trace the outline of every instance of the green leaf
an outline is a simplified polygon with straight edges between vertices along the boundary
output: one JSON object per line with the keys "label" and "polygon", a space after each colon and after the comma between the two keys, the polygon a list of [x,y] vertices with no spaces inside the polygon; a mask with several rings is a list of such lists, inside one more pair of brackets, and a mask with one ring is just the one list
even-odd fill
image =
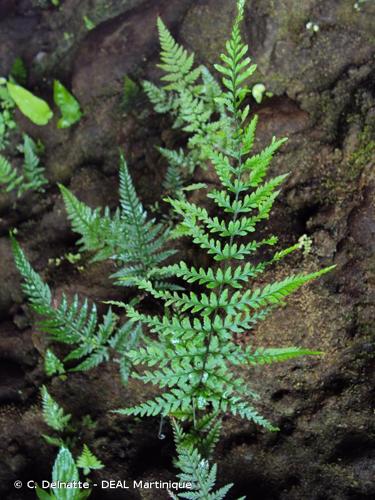
{"label": "green leaf", "polygon": [[51,120],[53,113],[46,101],[34,95],[29,91],[21,86],[7,81],[7,88],[10,95],[22,113],[34,123],[40,126],[46,125]]}
{"label": "green leaf", "polygon": [[71,414],[65,414],[64,411],[53,398],[49,394],[46,387],[42,386],[41,390],[42,400],[43,413],[43,417],[48,426],[55,430],[60,432],[64,430],[67,426],[71,418]]}
{"label": "green leaf", "polygon": [[124,78],[123,95],[123,103],[125,110],[129,110],[134,102],[140,91],[140,89],[136,82],[131,79],[127,74]]}
{"label": "green leaf", "polygon": [[101,469],[105,466],[101,462],[91,451],[86,444],[84,444],[82,453],[77,460],[77,466],[84,469],[84,474],[87,475],[90,473],[90,470],[96,470]]}
{"label": "green leaf", "polygon": [[46,442],[51,445],[54,446],[60,447],[64,445],[64,441],[60,438],[54,437],[55,436],[50,436],[45,434],[41,434],[41,435]]}
{"label": "green leaf", "polygon": [[259,84],[255,84],[252,88],[251,92],[252,92],[253,97],[258,104],[259,104],[262,102],[263,96],[266,90],[266,88],[264,84],[260,83]]}
{"label": "green leaf", "polygon": [[184,191],[195,191],[201,189],[205,189],[207,188],[207,184],[205,183],[193,183],[195,184],[191,184],[181,189]]}
{"label": "green leaf", "polygon": [[259,348],[250,356],[249,361],[251,364],[258,365],[268,364],[285,361],[298,357],[308,355],[319,356],[325,353],[318,351],[314,351],[307,349],[296,347],[287,347],[285,348]]}
{"label": "green leaf", "polygon": [[54,497],[38,486],[37,485],[35,492],[36,490],[36,494],[39,500],[50,500],[54,498]]}
{"label": "green leaf", "polygon": [[[53,467],[52,478],[53,482],[69,482],[78,481],[79,479],[78,469],[70,452],[67,448],[62,447],[59,452]],[[54,487],[52,489],[55,497],[59,500],[77,500],[80,496],[80,490],[72,488],[60,488]]]}
{"label": "green leaf", "polygon": [[27,70],[24,62],[21,57],[16,57],[13,63],[10,71],[10,75],[21,85],[25,85],[27,81]]}
{"label": "green leaf", "polygon": [[53,88],[54,94],[54,102],[59,108],[62,115],[58,122],[58,128],[68,128],[72,125],[80,120],[82,114],[79,103],[76,99],[66,88],[62,83],[55,79]]}
{"label": "green leaf", "polygon": [[96,26],[94,22],[86,15],[82,17],[84,18],[83,19],[86,29],[89,31],[93,30]]}
{"label": "green leaf", "polygon": [[45,372],[48,376],[52,376],[56,374],[61,375],[65,373],[65,369],[63,364],[61,360],[49,349],[48,348],[45,355],[44,366]]}

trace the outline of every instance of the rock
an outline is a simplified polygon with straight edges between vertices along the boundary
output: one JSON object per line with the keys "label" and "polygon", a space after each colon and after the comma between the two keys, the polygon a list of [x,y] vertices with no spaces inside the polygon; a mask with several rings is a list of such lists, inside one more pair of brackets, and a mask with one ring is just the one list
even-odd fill
{"label": "rock", "polygon": [[365,249],[370,255],[374,255],[375,249],[375,206],[374,202],[375,186],[369,186],[365,191],[365,197],[363,205],[354,211],[350,218],[349,222],[351,229],[351,233],[356,243]]}
{"label": "rock", "polygon": [[18,302],[21,301],[21,294],[18,286],[19,280],[18,274],[15,268],[14,261],[9,239],[5,237],[0,238],[0,284],[1,282],[0,291],[0,318],[6,318],[10,313],[10,309],[14,302]]}

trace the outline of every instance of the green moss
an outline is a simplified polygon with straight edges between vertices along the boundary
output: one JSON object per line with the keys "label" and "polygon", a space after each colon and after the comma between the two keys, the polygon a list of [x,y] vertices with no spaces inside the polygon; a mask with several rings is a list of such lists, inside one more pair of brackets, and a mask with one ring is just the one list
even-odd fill
{"label": "green moss", "polygon": [[359,145],[357,149],[353,152],[349,160],[348,165],[348,177],[351,179],[355,179],[361,172],[366,165],[373,159],[375,152],[375,131],[373,126],[367,125],[359,135]]}

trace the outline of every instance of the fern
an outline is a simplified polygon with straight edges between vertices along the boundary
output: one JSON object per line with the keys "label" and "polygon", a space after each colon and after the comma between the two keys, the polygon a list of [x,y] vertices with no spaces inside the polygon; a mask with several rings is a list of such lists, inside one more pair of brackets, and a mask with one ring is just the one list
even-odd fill
{"label": "fern", "polygon": [[[159,274],[174,275],[184,282],[187,291],[157,289],[150,279],[137,278],[138,288],[165,303],[165,315],[161,318],[140,313],[132,306],[127,307],[130,320],[143,322],[157,338],[144,338],[144,346],[127,354],[133,363],[144,368],[139,372],[133,372],[132,376],[146,383],[152,383],[163,390],[157,397],[130,408],[118,410],[120,414],[145,416],[170,415],[193,421],[195,430],[200,416],[212,410],[219,415],[230,413],[252,421],[271,430],[277,429],[255,409],[255,402],[260,396],[253,391],[243,376],[235,372],[235,368],[284,360],[303,355],[315,355],[319,352],[299,348],[265,349],[244,348],[236,342],[237,336],[244,333],[261,321],[276,307],[284,304],[286,298],[305,284],[330,271],[331,267],[307,274],[298,274],[258,287],[248,284],[263,273],[269,265],[279,261],[300,245],[274,253],[274,257],[256,265],[243,261],[264,246],[273,247],[278,239],[273,235],[260,240],[256,238],[257,225],[268,218],[286,175],[281,175],[267,180],[267,173],[273,156],[286,140],[273,138],[270,145],[257,154],[251,154],[254,143],[257,118],[249,119],[249,106],[244,103],[249,90],[244,83],[256,69],[247,55],[247,46],[241,41],[240,24],[243,18],[244,1],[238,0],[238,12],[230,39],[226,45],[226,53],[221,55],[222,63],[215,66],[222,77],[223,90],[215,89],[215,102],[224,110],[226,127],[229,131],[225,150],[207,136],[205,142],[205,155],[212,163],[222,187],[209,191],[208,196],[213,202],[218,214],[212,217],[206,209],[181,197],[168,199],[174,212],[181,218],[179,232],[219,262],[219,267],[195,268],[183,262],[159,269]],[[206,126],[213,124],[194,88],[198,73],[190,74],[194,59],[176,44],[160,20],[159,26],[162,48],[162,68],[169,74],[163,80],[169,82],[165,90],[180,93],[179,110],[195,139]],[[189,282],[199,285],[192,291],[188,290]],[[190,102],[190,116],[184,106]]]}
{"label": "fern", "polygon": [[23,167],[24,182],[22,188],[21,193],[28,190],[32,190],[40,192],[43,192],[44,190],[43,186],[48,183],[47,179],[44,176],[44,168],[40,166],[40,160],[37,154],[37,150],[35,142],[31,139],[28,135],[24,134],[23,139],[24,140],[23,145],[24,162]]}
{"label": "fern", "polygon": [[49,349],[47,349],[45,355],[44,365],[45,373],[49,376],[55,375],[55,374],[59,375],[63,375],[65,373],[65,369],[64,365],[58,357]]}
{"label": "fern", "polygon": [[76,463],[78,468],[82,468],[85,475],[89,474],[91,470],[96,470],[101,469],[105,466],[101,462],[91,451],[86,444],[84,444],[82,454],[78,458]]}
{"label": "fern", "polygon": [[68,424],[71,418],[71,415],[66,415],[64,411],[50,395],[47,390],[46,386],[42,386],[41,391],[42,401],[43,417],[47,425],[56,431],[60,432],[64,431]]}
{"label": "fern", "polygon": [[[126,355],[126,342],[128,337],[135,333],[131,345],[135,346],[140,331],[139,326],[127,322],[117,328],[118,317],[109,309],[99,324],[96,305],[89,306],[87,299],[81,302],[76,294],[70,304],[63,293],[59,306],[54,306],[50,288],[32,268],[20,246],[12,235],[12,247],[16,265],[23,278],[22,288],[33,310],[43,318],[37,323],[40,330],[51,335],[52,340],[75,347],[64,359],[64,363],[73,362],[78,363],[69,371],[84,371],[93,368],[110,359],[110,348],[115,348],[123,359]],[[48,367],[50,371],[60,372],[64,369],[62,363],[53,358],[54,370],[51,366],[51,353],[48,353]],[[130,367],[130,361],[126,366]]]}
{"label": "fern", "polygon": [[52,474],[51,489],[49,493],[38,486],[36,488],[37,497],[41,500],[83,500],[89,497],[91,493],[91,489],[79,489],[79,475],[77,466],[71,453],[66,447],[61,447],[54,463]]}
{"label": "fern", "polygon": [[162,225],[148,219],[148,215],[138,197],[124,158],[121,154],[120,161],[120,186],[119,190],[120,206],[112,217],[109,210],[105,208],[103,213],[100,208],[92,209],[80,201],[65,186],[60,186],[68,216],[71,221],[73,230],[82,236],[78,242],[82,250],[94,252],[93,261],[112,259],[119,269],[112,276],[118,284],[125,286],[132,286],[138,278],[147,278],[152,271],[153,280],[157,281],[159,277],[157,271],[158,267],[169,257],[175,254],[174,250],[162,250],[169,236],[169,231]]}
{"label": "fern", "polygon": [[117,251],[121,240],[127,236],[121,223],[118,210],[111,218],[110,211],[106,208],[103,212],[100,208],[92,209],[77,199],[75,195],[63,185],[59,185],[64,200],[66,211],[71,222],[73,231],[81,235],[81,238],[77,241],[81,251],[88,251],[94,253],[93,261],[108,259]]}
{"label": "fern", "polygon": [[19,176],[17,171],[4,156],[0,155],[0,184],[4,185],[6,186],[5,191],[8,192],[12,191],[16,189],[19,189],[23,182],[23,177]]}
{"label": "fern", "polygon": [[210,467],[208,461],[201,456],[197,449],[194,448],[193,445],[186,443],[186,435],[175,421],[173,427],[177,453],[178,457],[175,464],[181,471],[178,475],[180,482],[185,483],[190,483],[192,486],[189,491],[175,495],[170,492],[171,498],[178,499],[178,498],[194,500],[204,499],[205,500],[219,500],[223,499],[231,488],[232,484],[227,485],[213,492],[217,475],[217,465]]}
{"label": "fern", "polygon": [[[88,369],[109,359],[109,348],[118,352],[121,374],[155,386],[160,390],[156,397],[116,411],[122,415],[172,417],[181,480],[194,483],[193,490],[172,497],[195,499],[223,499],[232,485],[214,491],[217,466],[210,466],[205,458],[212,455],[220,433],[222,417],[227,414],[245,419],[272,431],[278,429],[256,410],[257,403],[261,398],[248,381],[253,366],[284,361],[307,355],[321,355],[319,351],[296,347],[264,348],[240,345],[236,340],[262,321],[277,307],[284,305],[287,297],[304,285],[332,270],[334,266],[305,274],[296,273],[279,280],[260,285],[256,282],[268,268],[304,246],[302,240],[288,248],[275,251],[277,236],[258,237],[258,225],[268,219],[287,174],[268,178],[270,162],[287,139],[274,139],[260,152],[253,152],[258,117],[251,117],[246,98],[250,91],[245,83],[256,69],[247,55],[247,45],[243,43],[240,28],[244,13],[244,0],[237,0],[238,12],[226,50],[216,68],[222,79],[221,87],[204,67],[194,68],[194,57],[176,42],[161,20],[158,21],[164,89],[147,82],[143,85],[157,111],[171,113],[177,126],[189,134],[188,151],[159,150],[169,163],[165,185],[174,216],[179,219],[179,226],[171,231],[149,218],[134,188],[125,160],[121,156],[120,173],[120,205],[113,215],[109,209],[92,209],[81,202],[68,190],[60,187],[74,231],[79,234],[81,249],[92,252],[94,260],[112,259],[118,269],[113,276],[120,284],[136,286],[140,293],[131,303],[109,302],[126,309],[129,321],[118,328],[117,319],[110,308],[99,324],[95,306],[75,297],[70,305],[64,295],[58,306],[53,305],[50,288],[32,268],[16,241],[11,238],[17,267],[24,278],[23,289],[34,311],[43,317],[39,327],[58,341],[75,346],[63,362],[80,361],[72,370]],[[217,188],[208,191],[207,197],[214,210],[203,208],[183,194],[186,174],[209,161],[217,176]],[[189,238],[195,247],[210,256],[209,264],[198,267],[182,261],[167,266],[164,261],[175,253],[165,247],[171,236]],[[164,306],[164,315],[146,314],[138,304],[147,294]],[[99,468],[102,464],[85,448],[79,460],[83,469]],[[50,374],[63,372],[58,359],[49,354]],[[183,432],[177,421],[185,421],[190,432]],[[141,323],[147,328],[149,335],[142,335]]]}
{"label": "fern", "polygon": [[18,198],[26,192],[32,190],[32,191],[43,192],[44,190],[43,186],[48,183],[47,179],[44,176],[44,168],[39,165],[40,161],[36,151],[36,143],[27,135],[25,133],[23,137],[24,141],[21,149],[24,156],[24,161],[22,169],[22,173],[18,173],[17,169],[13,167],[7,159],[0,155],[0,183],[6,186],[5,191],[8,192],[16,190]]}
{"label": "fern", "polygon": [[9,140],[11,132],[15,130],[17,127],[13,117],[13,112],[15,105],[14,101],[10,96],[8,91],[6,87],[6,79],[0,77],[0,152],[9,144]]}
{"label": "fern", "polygon": [[[168,168],[164,185],[169,193],[174,189],[181,189],[181,185],[199,164],[205,168],[205,164],[208,159],[206,149],[208,145],[215,145],[222,148],[226,146],[227,117],[224,107],[216,101],[220,93],[220,87],[218,83],[206,67],[202,66],[194,67],[194,54],[189,54],[182,46],[177,43],[161,19],[158,18],[158,27],[161,50],[160,54],[161,60],[159,66],[163,72],[161,79],[165,84],[162,89],[150,82],[144,82],[143,87],[157,113],[170,113],[174,119],[174,128],[181,128],[192,135],[188,143],[188,153],[174,152],[161,148],[160,152],[168,161]],[[211,118],[216,115],[215,121]]]}
{"label": "fern", "polygon": [[167,193],[175,195],[183,189],[184,183],[184,178],[191,174],[195,166],[191,164],[191,159],[185,155],[182,149],[178,151],[171,150],[164,148],[159,148],[159,152],[168,160],[168,167],[163,187]]}
{"label": "fern", "polygon": [[[209,459],[212,457],[216,446],[219,440],[222,428],[222,424],[221,420],[216,413],[207,413],[196,419],[193,427],[189,428],[189,432],[182,433],[181,437],[180,444],[195,447],[202,457]],[[176,420],[173,425],[177,425]]]}

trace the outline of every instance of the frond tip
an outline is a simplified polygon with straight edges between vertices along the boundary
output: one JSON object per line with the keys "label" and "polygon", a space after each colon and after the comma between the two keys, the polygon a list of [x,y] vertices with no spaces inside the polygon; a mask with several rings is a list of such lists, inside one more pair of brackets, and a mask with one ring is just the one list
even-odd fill
{"label": "frond tip", "polygon": [[248,362],[251,364],[258,365],[271,364],[277,362],[281,362],[303,356],[322,356],[324,353],[320,351],[315,351],[307,349],[296,347],[286,347],[284,348],[258,348],[256,351],[249,355]]}
{"label": "frond tip", "polygon": [[71,418],[71,415],[65,413],[63,409],[58,404],[50,395],[46,387],[42,385],[41,391],[42,401],[43,417],[48,426],[55,430],[60,432],[64,430],[67,426]]}
{"label": "frond tip", "polygon": [[186,444],[186,436],[175,420],[172,420],[175,441],[177,453],[177,459],[175,463],[176,467],[180,469],[178,477],[182,483],[191,484],[191,488],[185,493],[180,493],[176,495],[170,494],[171,498],[178,499],[177,498],[195,500],[203,499],[216,500],[222,500],[226,495],[233,485],[229,484],[214,491],[217,475],[217,465],[210,466],[208,461],[201,456],[197,449],[192,446]]}
{"label": "frond tip", "polygon": [[81,454],[77,460],[77,467],[82,468],[85,475],[89,474],[91,470],[98,470],[103,468],[104,466],[102,463],[94,454],[88,447],[85,443],[83,446],[83,450]]}

